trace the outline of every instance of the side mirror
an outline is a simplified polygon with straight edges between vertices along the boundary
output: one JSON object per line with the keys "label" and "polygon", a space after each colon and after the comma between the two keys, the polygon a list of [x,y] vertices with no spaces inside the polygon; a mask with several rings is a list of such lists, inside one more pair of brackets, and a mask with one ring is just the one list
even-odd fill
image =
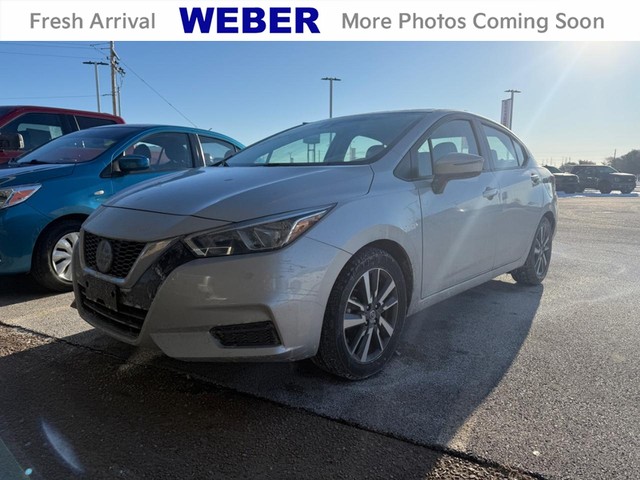
{"label": "side mirror", "polygon": [[442,157],[435,162],[434,169],[434,174],[433,189],[435,193],[441,193],[449,181],[457,179],[471,178],[479,175],[483,171],[484,158],[477,155],[461,153],[451,153]]}
{"label": "side mirror", "polygon": [[0,149],[7,150],[20,150],[24,149],[24,141],[23,136],[19,133],[8,133],[6,134],[0,134]]}
{"label": "side mirror", "polygon": [[126,173],[147,170],[150,166],[150,161],[147,157],[140,155],[129,155],[118,158],[118,167],[122,173]]}

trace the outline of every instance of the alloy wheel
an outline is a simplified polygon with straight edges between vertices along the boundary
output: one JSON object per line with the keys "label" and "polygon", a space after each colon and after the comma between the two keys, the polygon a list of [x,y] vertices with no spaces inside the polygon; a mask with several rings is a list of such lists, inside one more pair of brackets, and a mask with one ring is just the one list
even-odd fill
{"label": "alloy wheel", "polygon": [[351,290],[343,316],[343,333],[349,354],[357,361],[361,363],[367,363],[372,362],[381,356],[393,335],[398,315],[398,295],[397,286],[389,272],[381,268],[374,268],[365,272],[356,282]]}
{"label": "alloy wheel", "polygon": [[544,277],[549,266],[551,253],[551,232],[547,222],[542,222],[539,227],[534,244],[534,266],[536,275],[540,278]]}

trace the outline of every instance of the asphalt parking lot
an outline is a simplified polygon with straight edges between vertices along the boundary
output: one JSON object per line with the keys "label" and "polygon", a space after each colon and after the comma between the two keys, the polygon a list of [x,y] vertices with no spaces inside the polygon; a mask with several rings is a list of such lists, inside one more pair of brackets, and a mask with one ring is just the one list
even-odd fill
{"label": "asphalt parking lot", "polygon": [[32,478],[341,478],[532,478],[563,478],[634,479],[640,470],[640,330],[638,324],[640,300],[640,193],[628,195],[570,195],[559,199],[560,217],[550,273],[543,286],[522,288],[505,275],[409,318],[397,356],[381,375],[356,384],[337,380],[315,369],[308,361],[291,364],[193,364],[174,361],[152,351],[137,350],[104,337],[82,322],[70,307],[72,295],[45,295],[25,277],[0,278],[0,468],[33,469]]}

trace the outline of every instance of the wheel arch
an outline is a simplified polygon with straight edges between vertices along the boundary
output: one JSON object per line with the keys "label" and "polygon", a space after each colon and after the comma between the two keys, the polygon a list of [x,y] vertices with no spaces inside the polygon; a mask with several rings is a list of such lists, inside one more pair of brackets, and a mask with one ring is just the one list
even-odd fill
{"label": "wheel arch", "polygon": [[[56,218],[47,224],[40,232],[34,244],[34,252],[40,244],[47,233],[53,228],[66,221],[73,220],[77,220],[82,223],[88,218],[89,214],[76,213],[61,216]],[[32,256],[31,262],[33,270],[33,264],[35,256],[33,254]]]}
{"label": "wheel arch", "polygon": [[386,239],[380,239],[372,242],[360,248],[357,253],[367,248],[378,248],[390,254],[399,265],[403,273],[403,275],[407,288],[407,310],[409,310],[413,293],[414,283],[414,271],[409,256],[405,250],[401,245],[394,241]]}
{"label": "wheel arch", "polygon": [[553,213],[549,211],[547,211],[543,216],[543,218],[546,218],[551,222],[552,230],[555,234],[556,226],[556,221],[555,217]]}

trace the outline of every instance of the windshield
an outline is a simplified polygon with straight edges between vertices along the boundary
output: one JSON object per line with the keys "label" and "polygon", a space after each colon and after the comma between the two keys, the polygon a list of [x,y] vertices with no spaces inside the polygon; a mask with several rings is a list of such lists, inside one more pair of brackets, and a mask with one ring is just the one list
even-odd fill
{"label": "windshield", "polygon": [[598,167],[599,174],[600,173],[619,173],[614,168],[607,166],[601,166],[603,167]]}
{"label": "windshield", "polygon": [[49,164],[74,163],[81,163],[88,162],[94,159],[124,138],[131,134],[133,130],[126,128],[97,128],[75,132],[71,134],[59,137],[20,157],[15,163],[20,164],[36,164],[45,163]]}
{"label": "windshield", "polygon": [[327,165],[341,165],[357,163],[370,163],[378,159],[384,151],[400,139],[403,133],[417,122],[424,114],[417,112],[408,113],[389,113],[331,119],[307,124],[282,132],[249,147],[227,160],[228,166],[298,166],[322,164]]}
{"label": "windshield", "polygon": [[552,173],[561,173],[561,172],[558,168],[551,166],[547,166],[544,168],[546,168]]}

